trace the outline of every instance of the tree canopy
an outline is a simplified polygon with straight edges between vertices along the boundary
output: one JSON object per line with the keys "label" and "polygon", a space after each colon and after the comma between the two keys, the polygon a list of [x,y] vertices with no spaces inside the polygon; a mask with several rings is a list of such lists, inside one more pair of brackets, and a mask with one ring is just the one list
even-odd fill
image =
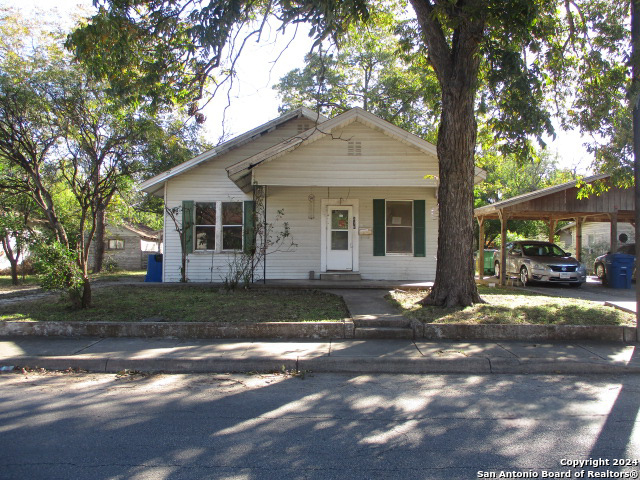
{"label": "tree canopy", "polygon": [[[472,256],[474,159],[477,148],[477,115],[484,115],[493,136],[503,153],[531,159],[533,141],[543,145],[542,136],[554,134],[551,118],[555,115],[601,137],[615,155],[625,148],[613,148],[624,124],[624,108],[604,118],[626,90],[626,69],[621,61],[628,50],[628,0],[410,0],[413,18],[395,18],[402,31],[404,50],[421,56],[418,73],[425,77],[433,72],[437,81],[440,112],[437,140],[440,218],[437,256],[448,260],[437,264],[435,285],[425,302],[438,305],[466,305],[480,301],[474,281]],[[224,0],[213,3],[166,0],[105,0],[99,13],[84,27],[71,34],[67,44],[97,77],[110,79],[113,90],[135,102],[144,102],[153,108],[178,102],[191,105],[191,112],[197,111],[196,102],[206,95],[209,81],[215,91],[233,71],[234,62],[249,39],[259,39],[267,17],[277,17],[283,29],[302,22],[311,24],[311,33],[318,47],[328,38],[337,43],[343,42],[354,24],[360,33],[383,3],[373,0],[314,0],[309,2]],[[591,119],[601,120],[598,131]]]}
{"label": "tree canopy", "polygon": [[436,78],[425,57],[413,49],[407,48],[399,31],[402,25],[397,22],[395,16],[399,15],[398,6],[385,5],[383,9],[371,13],[369,22],[360,28],[352,24],[339,45],[311,52],[306,56],[304,67],[295,69],[286,74],[274,87],[282,98],[281,111],[287,111],[303,105],[332,117],[353,107],[358,106],[412,133],[435,142],[439,109],[439,91]]}
{"label": "tree canopy", "polygon": [[[131,195],[134,182],[157,169],[159,164],[168,162],[161,151],[176,153],[174,162],[183,161],[187,147],[180,123],[175,115],[167,113],[160,117],[134,103],[121,101],[110,93],[109,84],[88,76],[83,66],[74,62],[62,46],[61,37],[6,11],[0,34],[0,192],[6,198],[28,199],[33,203],[55,241],[61,245],[56,251],[66,259],[65,249],[75,256],[82,278],[83,287],[73,286],[83,307],[89,305],[88,258],[92,240],[98,234],[98,247],[103,246],[104,218],[114,198]],[[19,230],[12,226],[13,237],[18,238]],[[28,218],[23,215],[25,226]]]}

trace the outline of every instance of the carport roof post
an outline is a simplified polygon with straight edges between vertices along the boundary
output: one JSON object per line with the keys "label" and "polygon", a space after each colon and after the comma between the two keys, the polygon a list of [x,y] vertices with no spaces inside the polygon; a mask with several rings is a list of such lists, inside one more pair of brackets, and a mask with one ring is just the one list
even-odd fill
{"label": "carport roof post", "polygon": [[501,224],[500,234],[501,236],[500,261],[500,285],[503,286],[506,284],[506,260],[507,224],[508,218],[503,209],[499,209],[498,213]]}
{"label": "carport roof post", "polygon": [[478,246],[478,256],[477,261],[478,277],[481,282],[484,277],[484,265],[485,261],[484,248],[485,237],[484,232],[484,217],[478,217],[477,220],[479,225]]}

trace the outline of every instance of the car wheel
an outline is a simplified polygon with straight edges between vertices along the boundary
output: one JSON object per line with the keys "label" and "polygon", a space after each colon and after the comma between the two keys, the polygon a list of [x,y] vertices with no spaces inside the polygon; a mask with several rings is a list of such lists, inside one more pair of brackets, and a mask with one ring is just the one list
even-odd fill
{"label": "car wheel", "polygon": [[496,278],[500,278],[501,273],[500,270],[500,266],[499,262],[496,262],[494,266],[494,273]]}
{"label": "car wheel", "polygon": [[528,272],[526,267],[524,266],[522,266],[520,270],[520,280],[524,287],[525,286],[526,286],[528,282]]}
{"label": "car wheel", "polygon": [[596,266],[595,271],[597,277],[601,280],[603,280],[605,276],[605,269],[603,264],[598,263]]}
{"label": "car wheel", "polygon": [[579,283],[569,283],[568,285],[573,288],[579,288],[582,284],[582,282],[577,282]]}

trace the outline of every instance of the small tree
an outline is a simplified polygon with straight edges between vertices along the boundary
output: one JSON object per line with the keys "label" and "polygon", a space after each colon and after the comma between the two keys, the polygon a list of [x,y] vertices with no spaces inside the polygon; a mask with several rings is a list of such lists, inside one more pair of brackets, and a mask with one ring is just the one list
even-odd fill
{"label": "small tree", "polygon": [[[186,229],[178,218],[179,216],[182,217],[183,211],[181,206],[170,208],[165,205],[165,212],[172,221],[176,232],[177,232],[180,241],[181,255],[181,267],[180,271],[181,275],[181,282],[185,283],[187,282],[186,271],[187,257],[185,233]],[[188,228],[191,228],[191,225],[187,225]]]}
{"label": "small tree", "polygon": [[11,276],[13,285],[19,285],[18,266],[20,259],[26,254],[28,241],[33,235],[33,231],[30,225],[36,207],[27,195],[23,194],[9,194],[3,191],[0,183],[0,240],[3,250],[10,265]]}

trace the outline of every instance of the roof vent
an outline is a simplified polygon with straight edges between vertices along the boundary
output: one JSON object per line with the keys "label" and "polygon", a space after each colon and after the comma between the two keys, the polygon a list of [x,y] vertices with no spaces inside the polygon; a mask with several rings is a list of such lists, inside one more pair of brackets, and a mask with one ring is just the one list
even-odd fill
{"label": "roof vent", "polygon": [[360,156],[362,155],[361,148],[361,142],[359,141],[349,141],[348,144],[348,156]]}

